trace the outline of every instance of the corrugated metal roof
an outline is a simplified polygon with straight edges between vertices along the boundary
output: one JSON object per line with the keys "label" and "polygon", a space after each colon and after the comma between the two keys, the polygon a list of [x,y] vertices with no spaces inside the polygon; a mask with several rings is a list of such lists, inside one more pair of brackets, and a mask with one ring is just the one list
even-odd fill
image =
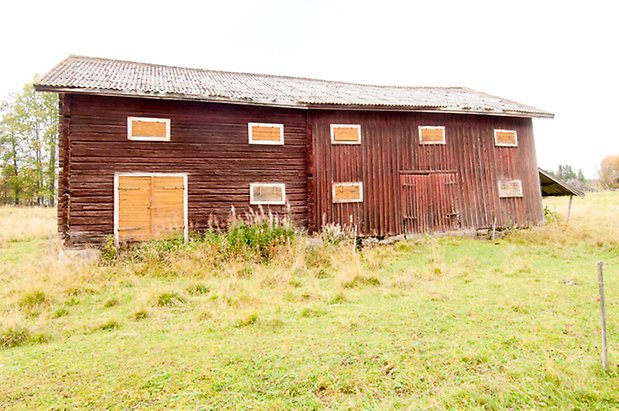
{"label": "corrugated metal roof", "polygon": [[553,117],[552,113],[464,87],[410,87],[370,85],[271,75],[206,70],[79,56],[69,56],[38,81],[34,86],[40,91],[77,92],[96,94],[116,95],[187,100],[196,100],[304,108],[313,107],[323,107],[389,110],[457,112],[525,117]]}
{"label": "corrugated metal roof", "polygon": [[562,181],[546,172],[540,168],[538,168],[539,175],[540,179],[540,184],[542,196],[584,196],[585,194],[581,191]]}

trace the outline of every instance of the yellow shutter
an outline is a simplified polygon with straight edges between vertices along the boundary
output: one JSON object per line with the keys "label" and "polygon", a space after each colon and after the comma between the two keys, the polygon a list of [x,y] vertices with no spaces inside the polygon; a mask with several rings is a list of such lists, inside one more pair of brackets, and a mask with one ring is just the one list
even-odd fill
{"label": "yellow shutter", "polygon": [[184,230],[184,180],[182,176],[173,176],[167,177],[161,176],[153,177],[152,184],[152,204],[151,208],[152,214],[152,227],[153,238],[161,238],[176,234],[181,234]]}
{"label": "yellow shutter", "polygon": [[440,144],[445,143],[445,128],[441,126],[437,127],[435,126],[419,126],[420,138],[420,142],[423,144]]}
{"label": "yellow shutter", "polygon": [[155,137],[166,138],[167,131],[166,130],[166,123],[162,121],[149,121],[133,120],[132,125],[132,136],[137,137]]}
{"label": "yellow shutter", "polygon": [[151,228],[150,202],[151,198],[151,177],[135,176],[119,176],[118,191],[118,232],[119,240],[145,240],[150,239],[152,235]]}
{"label": "yellow shutter", "polygon": [[358,182],[356,183],[333,183],[333,202],[339,203],[340,202],[361,202],[363,197],[362,192],[362,184]]}
{"label": "yellow shutter", "polygon": [[355,126],[348,126],[350,127],[342,126],[332,127],[333,137],[333,142],[344,142],[348,143],[355,142],[360,142],[360,128]]}
{"label": "yellow shutter", "polygon": [[495,138],[495,144],[501,146],[517,146],[517,135],[516,131],[508,130],[494,130]]}
{"label": "yellow shutter", "polygon": [[250,136],[251,134],[250,142],[262,143],[267,144],[283,144],[283,136],[282,138],[283,125],[275,124],[258,124],[250,123]]}

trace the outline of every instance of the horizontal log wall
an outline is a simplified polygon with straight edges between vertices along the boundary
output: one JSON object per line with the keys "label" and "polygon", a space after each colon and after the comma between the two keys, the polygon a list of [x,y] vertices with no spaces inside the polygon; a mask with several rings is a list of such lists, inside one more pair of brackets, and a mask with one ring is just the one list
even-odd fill
{"label": "horizontal log wall", "polygon": [[[455,206],[458,212],[457,218],[449,217],[454,228],[479,228],[490,227],[496,218],[498,226],[539,224],[542,219],[541,199],[531,119],[470,115],[454,115],[423,113],[316,111],[310,112],[309,123],[313,138],[315,204],[311,214],[315,215],[317,226],[327,223],[348,224],[352,221],[363,234],[372,236],[395,235],[408,231],[403,222],[401,182],[400,175],[434,173],[457,174]],[[332,182],[356,182],[364,182],[364,203],[332,203]],[[362,137],[360,145],[333,145],[330,140],[330,124],[360,124]],[[433,144],[423,145],[419,143],[419,126],[445,126],[446,144]],[[498,179],[521,179],[523,187],[523,198],[498,198]],[[518,147],[496,147],[494,141],[494,129],[515,129],[518,134]],[[431,188],[426,193],[438,192],[441,197],[445,191]],[[440,197],[431,201],[444,202]],[[427,181],[444,181],[438,178]]]}
{"label": "horizontal log wall", "polygon": [[[113,232],[114,172],[131,172],[188,173],[188,211],[190,228],[203,229],[212,223],[226,223],[232,205],[241,216],[249,210],[249,184],[253,182],[282,182],[286,184],[286,194],[294,220],[301,226],[307,226],[307,217],[306,116],[304,111],[269,108],[161,100],[155,100],[79,95],[64,95],[61,110],[61,165],[59,215],[59,229],[69,243],[97,243]],[[127,135],[127,116],[165,118],[171,119],[171,140],[167,142],[129,141]],[[248,145],[248,122],[279,123],[284,125],[284,145]],[[280,214],[286,212],[286,206],[264,206]]]}

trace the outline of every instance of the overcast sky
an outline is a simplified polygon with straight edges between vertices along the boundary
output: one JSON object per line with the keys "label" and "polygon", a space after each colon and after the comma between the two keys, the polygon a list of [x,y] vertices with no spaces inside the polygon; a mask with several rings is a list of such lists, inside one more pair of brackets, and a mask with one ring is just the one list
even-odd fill
{"label": "overcast sky", "polygon": [[601,160],[607,155],[619,153],[619,132],[607,122],[617,116],[619,96],[619,68],[617,48],[619,33],[616,9],[613,1],[439,1],[257,0],[195,1],[42,1],[17,0],[4,2],[0,9],[0,31],[2,63],[0,70],[0,98],[17,91],[37,73],[43,74],[68,55],[75,54],[201,68],[288,75],[376,84],[419,86],[466,86],[556,113],[555,120],[539,119],[534,122],[539,166],[555,170],[558,164],[571,164],[575,169],[582,168],[588,177],[595,176]]}

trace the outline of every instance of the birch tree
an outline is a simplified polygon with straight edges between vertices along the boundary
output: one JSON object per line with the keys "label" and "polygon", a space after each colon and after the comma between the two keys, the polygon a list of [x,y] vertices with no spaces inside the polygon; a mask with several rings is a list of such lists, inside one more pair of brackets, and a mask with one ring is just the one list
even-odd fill
{"label": "birch tree", "polygon": [[19,94],[4,102],[2,110],[2,119],[0,123],[0,158],[2,170],[0,185],[3,189],[1,193],[5,195],[4,202],[8,202],[8,196],[15,205],[21,203],[53,206],[55,202],[55,191],[56,179],[58,110],[56,94],[35,92],[32,84],[27,84]]}

